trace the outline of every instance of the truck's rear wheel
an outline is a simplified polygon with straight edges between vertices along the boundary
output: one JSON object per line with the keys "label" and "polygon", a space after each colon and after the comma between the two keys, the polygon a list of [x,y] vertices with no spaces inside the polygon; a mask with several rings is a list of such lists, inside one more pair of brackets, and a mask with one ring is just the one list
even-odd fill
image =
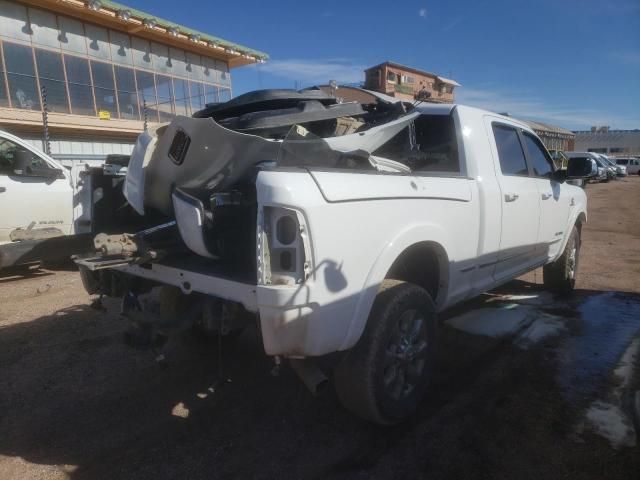
{"label": "truck's rear wheel", "polygon": [[376,298],[364,332],[359,341],[345,356],[334,372],[334,381],[337,393],[342,403],[346,408],[364,419],[381,424],[392,424],[400,422],[414,411],[424,395],[433,365],[437,330],[435,305],[429,294],[418,286],[398,280],[385,280]]}
{"label": "truck's rear wheel", "polygon": [[560,257],[555,261],[544,266],[543,271],[543,279],[545,288],[554,293],[565,295],[569,294],[574,290],[579,262],[580,242],[580,234],[577,228],[574,226],[564,251]]}

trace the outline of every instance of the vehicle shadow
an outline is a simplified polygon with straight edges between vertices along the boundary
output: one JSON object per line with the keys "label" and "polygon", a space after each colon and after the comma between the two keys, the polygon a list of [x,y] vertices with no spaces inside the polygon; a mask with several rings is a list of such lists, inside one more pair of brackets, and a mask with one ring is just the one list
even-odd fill
{"label": "vehicle shadow", "polygon": [[15,267],[8,267],[0,269],[0,284],[41,277],[53,275],[53,273],[42,269],[41,267],[36,265],[33,266],[27,265]]}
{"label": "vehicle shadow", "polygon": [[[547,344],[522,352],[507,340],[478,337],[443,326],[438,364],[429,394],[417,415],[404,425],[390,428],[373,427],[342,410],[332,389],[314,399],[285,364],[277,377],[272,375],[273,363],[264,356],[256,328],[249,329],[233,344],[225,345],[221,351],[186,334],[171,340],[165,350],[167,367],[159,366],[152,352],[133,350],[122,343],[121,333],[127,325],[120,319],[79,304],[38,319],[0,329],[0,456],[17,457],[39,465],[67,465],[70,478],[355,478],[414,478],[429,474],[430,478],[539,477],[553,475],[557,462],[580,471],[582,455],[600,458],[591,445],[565,445],[577,414],[570,401],[564,400],[556,380],[556,358]],[[608,478],[621,478],[640,465],[630,457],[617,457],[618,467],[606,465]],[[601,297],[602,292],[579,291],[575,306],[578,310],[585,300]],[[475,300],[461,309],[484,308],[482,300]],[[539,289],[529,284],[518,284],[526,291]],[[628,303],[630,296],[612,300]]]}

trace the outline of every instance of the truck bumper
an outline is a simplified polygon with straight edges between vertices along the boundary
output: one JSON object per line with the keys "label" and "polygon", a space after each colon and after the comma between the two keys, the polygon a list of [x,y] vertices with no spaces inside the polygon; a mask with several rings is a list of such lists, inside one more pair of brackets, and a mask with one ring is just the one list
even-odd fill
{"label": "truck bumper", "polygon": [[267,354],[294,357],[320,356],[339,350],[348,332],[351,317],[355,309],[357,298],[353,297],[322,304],[313,301],[313,285],[302,284],[295,287],[257,286],[257,298],[264,349]]}

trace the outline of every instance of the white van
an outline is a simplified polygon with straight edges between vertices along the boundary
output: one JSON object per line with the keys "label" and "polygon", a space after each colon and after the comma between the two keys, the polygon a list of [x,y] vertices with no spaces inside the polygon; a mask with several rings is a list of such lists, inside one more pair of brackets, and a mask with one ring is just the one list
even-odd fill
{"label": "white van", "polygon": [[617,165],[622,166],[626,166],[627,174],[632,175],[636,174],[640,176],[640,159],[632,157],[626,158],[618,158],[614,159]]}

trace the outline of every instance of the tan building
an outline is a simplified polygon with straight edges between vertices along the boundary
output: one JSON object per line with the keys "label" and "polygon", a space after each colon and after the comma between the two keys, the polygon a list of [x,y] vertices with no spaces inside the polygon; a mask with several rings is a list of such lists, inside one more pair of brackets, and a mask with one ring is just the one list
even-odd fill
{"label": "tan building", "polygon": [[548,150],[561,151],[570,151],[574,150],[574,147],[576,136],[572,131],[553,125],[529,120],[524,120],[534,131],[537,134]]}
{"label": "tan building", "polygon": [[460,84],[453,80],[428,72],[388,61],[365,70],[365,79],[364,88],[380,92],[391,96],[408,100],[414,100],[420,92],[420,98],[426,101],[437,103],[453,103],[455,98],[454,91]]}
{"label": "tan building", "polygon": [[230,70],[243,65],[264,61],[267,57],[264,53],[194,30],[114,2],[102,0],[0,0],[0,127],[43,147],[43,107],[47,107],[51,141],[51,153],[60,157],[87,156],[103,156],[110,153],[130,153],[137,136],[143,129],[145,117],[150,124],[169,120],[176,115],[190,115],[210,103],[225,101],[232,97]]}

